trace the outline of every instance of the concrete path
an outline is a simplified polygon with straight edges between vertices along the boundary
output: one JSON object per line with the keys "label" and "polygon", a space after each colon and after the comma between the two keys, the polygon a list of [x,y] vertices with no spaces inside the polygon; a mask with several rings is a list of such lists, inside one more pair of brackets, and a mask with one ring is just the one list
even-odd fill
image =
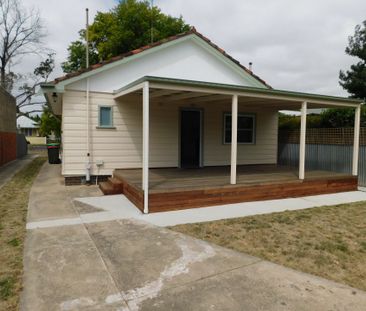
{"label": "concrete path", "polygon": [[33,160],[37,155],[27,155],[25,156],[8,163],[0,167],[0,188],[1,188],[19,171]]}
{"label": "concrete path", "polygon": [[94,223],[113,220],[124,219],[131,219],[141,220],[159,226],[173,226],[179,224],[202,222],[222,219],[226,219],[291,210],[303,209],[327,205],[332,205],[362,201],[366,201],[366,192],[360,191],[347,192],[332,194],[311,196],[296,198],[241,203],[176,211],[147,214],[143,214],[123,195],[100,196],[94,197],[76,198],[73,203],[77,206],[89,206],[89,210],[85,210],[79,215],[72,217],[42,221],[32,221],[27,224],[28,229],[53,227],[55,226]]}
{"label": "concrete path", "polygon": [[[85,223],[73,225],[28,229],[25,247],[24,270],[24,289],[21,299],[21,310],[117,310],[121,311],[148,310],[276,310],[350,310],[354,311],[365,310],[366,302],[366,293],[350,287],[296,271],[250,256],[223,248],[159,227],[134,219],[117,220]],[[45,164],[32,189],[28,217],[33,223],[39,221],[56,221],[60,218],[64,219],[75,219],[74,215],[89,215],[92,208],[88,205],[74,204],[72,198],[89,193],[98,193],[97,187],[65,187],[61,184],[57,167]]]}

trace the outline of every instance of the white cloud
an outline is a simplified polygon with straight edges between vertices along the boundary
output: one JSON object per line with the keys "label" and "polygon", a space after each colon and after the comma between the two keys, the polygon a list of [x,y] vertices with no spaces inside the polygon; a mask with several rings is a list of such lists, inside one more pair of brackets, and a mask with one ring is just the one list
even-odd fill
{"label": "white cloud", "polygon": [[[366,4],[365,0],[275,0],[199,0],[157,0],[153,1],[165,12],[177,16],[182,14],[186,21],[245,65],[252,60],[254,72],[276,88],[297,90],[335,95],[347,95],[338,84],[338,73],[341,68],[345,69],[355,61],[344,53],[348,36],[353,34],[355,26],[365,19]],[[85,26],[85,7],[89,7],[91,18],[98,11],[106,11],[117,3],[112,0],[23,0],[25,5],[38,7],[48,32],[46,46],[56,51],[58,67],[55,74],[61,75],[60,63],[65,60],[67,47],[70,42],[78,38],[78,30]],[[22,70],[30,72],[39,61],[36,57],[31,57],[22,62]]]}
{"label": "white cloud", "polygon": [[[98,11],[106,11],[113,7],[116,3],[114,0],[65,0],[61,1],[57,0],[23,0],[23,5],[29,8],[35,8],[39,10],[47,35],[47,36],[44,40],[46,47],[55,51],[56,53],[56,57],[57,67],[55,71],[54,76],[62,75],[62,71],[60,65],[67,58],[67,48],[71,41],[75,41],[79,38],[78,33],[80,29],[85,28],[85,8],[89,8],[90,22],[92,22],[95,15]],[[37,64],[39,63],[40,59],[38,56],[27,56],[27,59],[22,62],[22,69],[25,70],[32,71]]]}

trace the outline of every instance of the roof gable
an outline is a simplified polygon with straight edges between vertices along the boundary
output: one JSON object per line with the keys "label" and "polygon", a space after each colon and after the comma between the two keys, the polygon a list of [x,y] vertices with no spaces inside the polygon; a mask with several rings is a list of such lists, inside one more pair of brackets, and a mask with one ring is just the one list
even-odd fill
{"label": "roof gable", "polygon": [[[185,33],[168,38],[155,43],[132,51],[116,57],[104,62],[91,66],[90,68],[81,70],[77,72],[68,74],[62,77],[56,79],[52,82],[57,86],[58,89],[62,89],[67,85],[74,84],[79,81],[89,77],[92,77],[102,72],[113,69],[123,64],[125,64],[159,51],[162,52],[170,47],[177,45],[186,41],[193,42],[219,61],[219,62],[241,77],[244,83],[250,86],[269,88],[271,87],[264,81],[252,73],[252,72],[226,53],[225,51],[214,44],[208,39],[192,28],[191,30]],[[151,75],[151,73],[147,72],[141,75]],[[194,68],[198,70],[200,68]]]}

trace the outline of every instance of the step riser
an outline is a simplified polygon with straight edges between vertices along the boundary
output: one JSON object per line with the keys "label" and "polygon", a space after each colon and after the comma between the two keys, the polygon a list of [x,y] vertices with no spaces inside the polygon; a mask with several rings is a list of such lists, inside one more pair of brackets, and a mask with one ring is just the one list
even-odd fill
{"label": "step riser", "polygon": [[103,182],[99,183],[99,187],[101,191],[102,191],[104,195],[108,195],[121,194],[122,192],[122,191],[121,187],[116,187],[116,184],[113,183],[108,180],[107,182]]}
{"label": "step riser", "polygon": [[117,179],[112,177],[110,177],[109,176],[108,181],[113,187],[115,191],[120,191],[120,193],[123,193],[123,183]]}

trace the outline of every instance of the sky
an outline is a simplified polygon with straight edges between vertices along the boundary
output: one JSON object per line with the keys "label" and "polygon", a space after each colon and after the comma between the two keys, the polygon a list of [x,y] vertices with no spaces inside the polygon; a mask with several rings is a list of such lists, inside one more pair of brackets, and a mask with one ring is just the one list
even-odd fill
{"label": "sky", "polygon": [[[160,7],[163,12],[176,16],[182,15],[185,21],[222,48],[247,67],[249,62],[253,62],[253,71],[273,87],[277,89],[281,89],[339,96],[348,96],[338,82],[339,69],[346,69],[358,60],[345,54],[344,50],[348,43],[348,37],[354,33],[355,26],[366,19],[366,0],[203,0],[154,0],[154,4]],[[56,69],[52,77],[62,75],[60,64],[67,58],[67,48],[70,42],[78,38],[78,31],[85,26],[85,7],[89,8],[91,22],[96,11],[106,11],[116,5],[116,0],[22,0],[25,6],[39,9],[47,34],[44,45],[56,52]],[[27,56],[18,67],[25,72],[31,72],[40,60],[35,56],[31,57]]]}

